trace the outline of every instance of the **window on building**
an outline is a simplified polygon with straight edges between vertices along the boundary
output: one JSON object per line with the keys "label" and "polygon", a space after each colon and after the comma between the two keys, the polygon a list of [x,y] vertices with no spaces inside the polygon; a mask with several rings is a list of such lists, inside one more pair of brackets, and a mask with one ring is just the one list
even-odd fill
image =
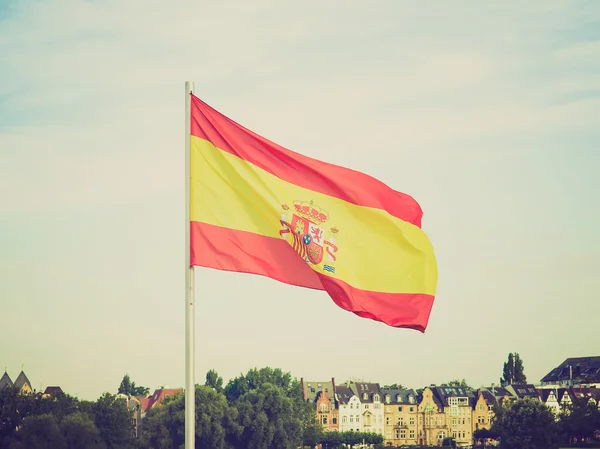
{"label": "window on building", "polygon": [[337,424],[337,417],[333,417],[332,420],[332,424],[335,425]]}
{"label": "window on building", "polygon": [[373,398],[373,401],[376,402],[380,402],[380,396],[377,394],[375,394]]}
{"label": "window on building", "polygon": [[415,423],[415,419],[416,418],[412,417],[410,419],[410,425],[414,425]]}
{"label": "window on building", "polygon": [[484,410],[484,405],[482,404],[479,405],[479,410],[482,411]]}
{"label": "window on building", "polygon": [[414,412],[414,407],[410,407],[409,411],[412,412]]}
{"label": "window on building", "polygon": [[386,425],[390,425],[391,424],[391,420],[389,416],[386,416]]}
{"label": "window on building", "polygon": [[347,416],[343,416],[342,419],[342,423],[345,424],[347,423]]}
{"label": "window on building", "polygon": [[350,415],[350,423],[353,423],[353,415]]}
{"label": "window on building", "polygon": [[437,439],[439,440],[443,440],[447,437],[446,436],[444,431],[440,431],[437,436]]}
{"label": "window on building", "polygon": [[403,407],[398,407],[398,411],[401,412],[403,411]]}
{"label": "window on building", "polygon": [[409,438],[411,439],[415,439],[415,432],[414,430],[410,430],[409,434]]}
{"label": "window on building", "polygon": [[368,400],[368,395],[365,391],[365,393],[363,393],[363,400]]}
{"label": "window on building", "polygon": [[328,420],[327,416],[323,416],[323,424],[326,425],[328,424]]}
{"label": "window on building", "polygon": [[385,401],[388,405],[391,401],[391,399],[390,395],[386,395],[385,397]]}

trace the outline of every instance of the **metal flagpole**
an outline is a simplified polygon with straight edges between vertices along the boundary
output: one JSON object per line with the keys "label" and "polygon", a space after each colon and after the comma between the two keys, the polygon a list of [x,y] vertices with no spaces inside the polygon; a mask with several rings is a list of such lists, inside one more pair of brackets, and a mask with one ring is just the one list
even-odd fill
{"label": "metal flagpole", "polygon": [[185,449],[195,449],[195,352],[194,348],[195,344],[194,269],[190,262],[190,156],[191,134],[191,95],[194,89],[194,82],[186,80],[185,85],[185,208],[185,320],[185,438]]}

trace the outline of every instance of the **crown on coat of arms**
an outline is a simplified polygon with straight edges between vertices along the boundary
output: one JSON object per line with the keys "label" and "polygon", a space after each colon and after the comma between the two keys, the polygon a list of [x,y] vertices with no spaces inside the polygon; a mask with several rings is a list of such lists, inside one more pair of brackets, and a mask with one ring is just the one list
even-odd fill
{"label": "crown on coat of arms", "polygon": [[308,202],[294,201],[293,205],[295,213],[300,216],[316,223],[317,224],[321,224],[327,221],[329,217],[328,213],[317,205],[313,203],[313,201]]}

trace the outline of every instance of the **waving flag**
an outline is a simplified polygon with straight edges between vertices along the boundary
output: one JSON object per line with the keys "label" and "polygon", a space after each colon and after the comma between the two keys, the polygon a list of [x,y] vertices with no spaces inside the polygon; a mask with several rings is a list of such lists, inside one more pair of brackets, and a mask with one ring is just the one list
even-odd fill
{"label": "waving flag", "polygon": [[190,265],[260,275],[300,287],[325,291],[338,306],[359,316],[379,321],[392,326],[425,331],[434,300],[437,283],[437,266],[431,243],[421,228],[422,209],[411,196],[396,191],[366,174],[306,157],[277,145],[236,123],[191,94],[190,181]]}

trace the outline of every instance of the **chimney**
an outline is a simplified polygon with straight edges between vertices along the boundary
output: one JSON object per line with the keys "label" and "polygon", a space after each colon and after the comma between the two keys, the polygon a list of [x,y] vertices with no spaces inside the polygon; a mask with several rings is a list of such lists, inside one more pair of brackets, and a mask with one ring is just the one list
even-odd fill
{"label": "chimney", "polygon": [[570,370],[570,386],[573,387],[573,378],[572,365],[569,366]]}

